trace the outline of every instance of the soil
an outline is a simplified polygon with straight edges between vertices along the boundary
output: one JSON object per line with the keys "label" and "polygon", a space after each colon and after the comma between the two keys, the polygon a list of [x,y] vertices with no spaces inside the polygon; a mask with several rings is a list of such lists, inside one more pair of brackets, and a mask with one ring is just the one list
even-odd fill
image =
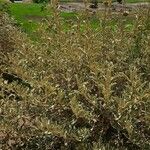
{"label": "soil", "polygon": [[[89,3],[86,7],[84,3],[61,3],[58,7],[59,10],[67,12],[74,12],[82,10],[86,9],[84,8],[95,11],[100,10],[104,10],[105,8],[104,4],[100,3],[99,2],[98,7],[97,9],[93,9],[89,7],[90,5]],[[143,3],[136,3],[130,4],[132,3],[123,4],[113,3],[111,7],[110,8],[114,11],[120,11],[122,9],[129,10],[129,11],[139,8],[150,8],[150,4],[149,2],[145,2]]]}
{"label": "soil", "polygon": [[[58,7],[59,10],[63,12],[77,12],[87,9],[91,12],[102,11],[103,11],[107,8],[103,5],[105,4],[100,3],[99,2],[98,7],[99,8],[95,9],[90,8],[90,4],[89,3],[86,7],[84,3],[61,3]],[[136,3],[130,4],[132,3],[123,4],[113,3],[111,7],[110,8],[114,14],[118,13],[122,11],[132,11],[137,9],[140,8],[144,9],[145,8],[150,8],[150,3],[146,2],[148,3],[144,2],[146,3]],[[24,16],[29,20],[33,21],[31,20],[38,21],[36,22],[42,21],[43,17],[39,16],[29,15]]]}
{"label": "soil", "polygon": [[43,20],[41,19],[44,19],[44,17],[42,16],[30,15],[26,15],[25,18],[32,22],[32,20],[39,22]]}

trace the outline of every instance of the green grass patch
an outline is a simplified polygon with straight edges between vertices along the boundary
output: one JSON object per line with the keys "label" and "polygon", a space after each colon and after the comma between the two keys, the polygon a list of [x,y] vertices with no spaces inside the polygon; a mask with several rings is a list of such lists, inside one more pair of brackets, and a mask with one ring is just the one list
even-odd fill
{"label": "green grass patch", "polygon": [[[21,27],[22,30],[26,33],[33,39],[36,37],[34,32],[38,29],[39,25],[44,18],[50,16],[51,16],[51,10],[47,10],[43,11],[42,10],[43,5],[41,4],[29,4],[17,3],[15,4],[10,4],[10,10],[11,14],[16,20]],[[76,22],[78,14],[73,12],[61,12],[60,16],[62,17],[64,24],[63,23],[63,27],[66,31],[70,26],[70,22]],[[89,18],[90,22],[92,28],[95,29],[99,27],[100,27],[100,23],[98,19],[95,17],[93,17]],[[126,24],[132,24],[132,17],[131,19],[127,17],[126,20]],[[111,25],[114,26],[117,22],[118,19],[112,19],[115,20],[111,22]]]}
{"label": "green grass patch", "polygon": [[[32,38],[34,38],[35,37],[34,32],[38,29],[39,25],[44,18],[50,16],[51,14],[51,10],[47,10],[43,11],[42,10],[43,5],[41,4],[29,4],[18,3],[14,4],[10,4],[10,12],[11,14],[15,19],[18,23],[22,30],[26,33]],[[67,28],[67,21],[70,20],[76,20],[76,13],[70,12],[72,13],[63,12],[60,14],[64,21],[64,28]]]}
{"label": "green grass patch", "polygon": [[33,34],[31,33],[36,30],[38,26],[38,22],[31,19],[30,20],[30,16],[35,18],[44,17],[49,14],[44,11],[41,11],[41,10],[42,5],[40,4],[27,4],[17,3],[15,4],[11,4],[10,7],[11,15],[16,19],[18,23],[20,23],[21,26],[24,31],[29,34]]}

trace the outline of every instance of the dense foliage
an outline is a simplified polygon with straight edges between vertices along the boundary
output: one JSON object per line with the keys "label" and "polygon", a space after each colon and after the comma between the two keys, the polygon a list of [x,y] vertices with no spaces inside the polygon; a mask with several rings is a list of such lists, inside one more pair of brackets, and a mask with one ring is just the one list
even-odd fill
{"label": "dense foliage", "polygon": [[[149,150],[150,146],[150,75],[150,11],[146,9],[137,11],[129,16],[134,20],[134,24],[130,25],[127,21],[128,16],[121,14],[114,15],[110,13],[109,9],[102,13],[95,14],[99,19],[100,28],[96,30],[91,28],[89,18],[94,16],[90,12],[86,11],[78,16],[78,21],[75,23],[70,22],[70,26],[68,30],[61,29],[63,21],[55,7],[53,7],[53,15],[43,23],[36,34],[39,39],[38,43],[32,43],[26,36],[15,27],[13,21],[4,13],[0,13],[0,116],[0,130],[1,149],[7,149],[58,150],[71,150],[126,149],[130,150],[139,149]],[[114,27],[113,20],[117,20]]]}
{"label": "dense foliage", "polygon": [[0,0],[0,13],[5,12],[9,14],[10,14],[10,7],[8,2],[2,1]]}

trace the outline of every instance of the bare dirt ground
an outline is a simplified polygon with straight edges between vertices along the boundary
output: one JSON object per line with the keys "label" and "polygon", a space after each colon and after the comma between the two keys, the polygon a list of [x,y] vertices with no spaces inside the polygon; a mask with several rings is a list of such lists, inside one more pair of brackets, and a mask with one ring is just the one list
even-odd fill
{"label": "bare dirt ground", "polygon": [[[67,12],[74,12],[86,9],[89,9],[95,11],[99,10],[100,11],[104,10],[106,7],[105,8],[104,4],[100,3],[99,4],[97,9],[92,9],[89,7],[90,5],[89,3],[86,7],[84,3],[61,3],[58,8],[59,10]],[[145,3],[147,2],[143,3],[136,3],[130,4],[132,3],[128,4],[130,3],[123,4],[113,3],[111,7],[109,8],[113,10],[111,11],[119,11],[123,9],[126,10],[130,11],[134,10],[138,8],[150,8],[150,4],[149,2]]]}
{"label": "bare dirt ground", "polygon": [[[86,7],[84,3],[61,3],[58,7],[59,10],[63,12],[79,12],[83,10],[88,9],[88,11],[89,11],[93,14],[98,11],[102,12],[107,8],[101,3],[99,4],[97,9],[93,9],[89,7],[90,5],[89,3]],[[134,14],[134,10],[138,9],[142,9],[146,8],[144,9],[150,8],[150,3],[136,3],[132,4],[126,3],[128,4],[123,4],[113,3],[111,7],[109,8],[113,14],[119,14],[120,12],[129,11],[133,11],[133,15]],[[29,20],[31,21],[33,20],[38,22],[42,21],[43,17],[39,16],[26,15],[25,17]],[[132,13],[130,15],[132,18]]]}

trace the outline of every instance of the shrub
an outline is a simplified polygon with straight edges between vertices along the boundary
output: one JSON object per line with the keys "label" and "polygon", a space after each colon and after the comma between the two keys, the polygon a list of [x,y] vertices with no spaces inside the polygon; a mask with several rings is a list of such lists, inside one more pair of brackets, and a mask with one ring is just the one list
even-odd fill
{"label": "shrub", "polygon": [[9,3],[4,1],[0,1],[0,13],[6,12],[6,13],[10,14],[10,10]]}
{"label": "shrub", "polygon": [[[150,89],[149,84],[150,78],[150,74],[149,27],[150,19],[148,10],[138,11],[133,18],[134,22],[130,30],[125,22],[126,18],[124,15],[120,20],[121,13],[117,19],[116,26],[112,26],[110,16],[99,14],[102,21],[102,28],[95,30],[90,27],[89,16],[84,14],[79,16],[77,22],[66,31],[63,30],[62,25],[63,21],[58,11],[54,9],[53,14],[47,24],[42,24],[38,32],[40,36],[38,43],[34,44],[22,33],[15,29],[9,31],[15,41],[13,51],[7,53],[7,62],[0,66],[1,79],[0,81],[1,125],[0,123],[1,133],[2,149],[53,149],[72,150],[121,149],[149,149],[149,131],[150,133],[149,125]],[[4,34],[8,31],[5,25],[11,25],[7,16],[1,18],[2,22],[1,27],[0,34]],[[4,38],[1,41],[2,44]]]}

